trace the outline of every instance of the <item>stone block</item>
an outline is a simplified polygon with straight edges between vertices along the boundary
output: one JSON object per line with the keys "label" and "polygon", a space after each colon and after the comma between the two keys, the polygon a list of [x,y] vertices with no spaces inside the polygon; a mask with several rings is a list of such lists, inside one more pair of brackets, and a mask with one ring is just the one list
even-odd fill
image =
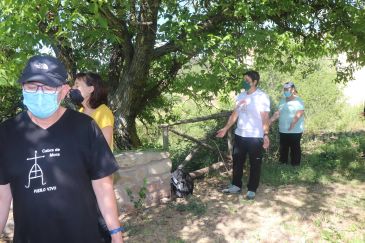
{"label": "stone block", "polygon": [[153,183],[158,182],[162,183],[162,179],[163,180],[161,176],[151,176],[147,178],[147,184],[149,184]]}
{"label": "stone block", "polygon": [[168,180],[169,182],[171,179],[171,172],[167,172],[167,173],[160,175],[160,178],[164,181]]}
{"label": "stone block", "polygon": [[115,189],[114,189],[117,201],[120,204],[126,204],[131,203],[131,202],[128,195],[126,191],[126,189],[120,187],[116,188],[115,186]]}
{"label": "stone block", "polygon": [[165,159],[169,158],[169,153],[165,152],[145,151],[142,151],[138,152],[125,152],[118,154],[114,155],[120,167],[130,167],[138,165],[145,164],[149,163],[150,161],[157,160]]}
{"label": "stone block", "polygon": [[146,205],[149,206],[153,206],[158,205],[159,201],[160,201],[159,194],[158,192],[152,192],[151,194],[150,192],[146,198]]}
{"label": "stone block", "polygon": [[170,187],[171,173],[170,173],[172,164],[170,159],[168,157],[168,153],[158,152],[127,152],[116,156],[121,167],[115,174],[114,179],[115,191],[119,208],[123,212],[130,212],[135,210],[133,203],[128,195],[127,190],[131,190],[133,196],[135,201],[139,201],[139,193],[144,184],[144,179],[146,179],[146,187],[147,191],[145,201],[144,203],[147,207],[160,204],[162,202],[171,197],[171,189]]}
{"label": "stone block", "polygon": [[147,191],[150,193],[154,192],[160,189],[161,187],[162,181],[160,182],[154,182],[147,185]]}
{"label": "stone block", "polygon": [[148,173],[149,175],[153,175],[164,174],[171,171],[172,163],[170,159],[162,159],[164,160],[152,161],[148,164]]}
{"label": "stone block", "polygon": [[148,173],[147,166],[137,166],[132,168],[126,169],[121,169],[116,172],[117,176],[117,180],[115,180],[115,183],[127,183],[131,182],[143,185],[143,182],[146,177],[147,179]]}
{"label": "stone block", "polygon": [[171,187],[169,186],[165,186],[163,187],[159,190],[159,194],[160,200],[164,198],[170,198],[171,196]]}

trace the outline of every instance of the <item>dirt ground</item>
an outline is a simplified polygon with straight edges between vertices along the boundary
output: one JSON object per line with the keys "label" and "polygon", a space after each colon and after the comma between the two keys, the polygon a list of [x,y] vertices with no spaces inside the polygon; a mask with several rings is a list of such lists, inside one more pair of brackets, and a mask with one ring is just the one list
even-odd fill
{"label": "dirt ground", "polygon": [[[310,185],[291,185],[276,187],[261,185],[254,201],[248,201],[244,199],[244,192],[239,195],[226,195],[219,192],[227,183],[227,177],[219,176],[196,181],[194,196],[187,199],[179,199],[161,206],[148,209],[137,215],[125,216],[122,220],[127,229],[125,236],[126,242],[196,242],[200,243],[207,242],[277,242],[365,242],[365,183],[353,181],[345,185],[336,183],[327,185],[314,184]],[[6,231],[11,236],[11,223]]]}
{"label": "dirt ground", "polygon": [[[197,182],[195,196],[187,200],[183,200],[146,211],[142,216],[129,218],[124,221],[130,228],[126,238],[128,242],[231,242],[324,242],[328,241],[335,242],[365,242],[365,183],[350,183],[346,185],[339,184],[323,185],[289,185],[276,188],[264,185],[259,188],[255,201],[248,201],[244,199],[244,192],[240,195],[225,195],[219,192],[225,184],[225,179],[210,178]],[[194,215],[194,208],[192,202],[199,202],[206,210],[200,215]],[[191,207],[184,211],[178,210],[182,203],[189,204],[190,200]]]}

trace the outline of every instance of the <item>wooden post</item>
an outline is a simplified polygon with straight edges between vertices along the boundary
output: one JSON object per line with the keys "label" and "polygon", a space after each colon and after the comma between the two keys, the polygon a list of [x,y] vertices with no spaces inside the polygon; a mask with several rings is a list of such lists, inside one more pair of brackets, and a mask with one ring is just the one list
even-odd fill
{"label": "wooden post", "polygon": [[169,149],[169,139],[168,135],[169,131],[169,125],[167,124],[162,124],[160,127],[162,128],[163,142],[163,149],[164,151],[168,151]]}

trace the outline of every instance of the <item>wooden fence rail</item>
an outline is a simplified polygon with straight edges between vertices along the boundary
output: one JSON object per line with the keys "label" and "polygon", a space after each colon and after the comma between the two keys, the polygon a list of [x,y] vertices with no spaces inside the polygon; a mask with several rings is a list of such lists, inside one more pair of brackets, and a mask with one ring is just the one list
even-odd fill
{"label": "wooden fence rail", "polygon": [[[166,151],[170,150],[169,149],[169,132],[172,132],[177,135],[185,138],[186,139],[190,140],[202,146],[211,149],[215,149],[212,147],[204,142],[185,134],[183,134],[171,128],[173,126],[192,123],[200,122],[208,120],[216,119],[224,117],[229,117],[231,113],[230,111],[224,111],[218,113],[206,116],[189,119],[181,120],[171,124],[162,124],[159,126],[162,130],[163,140],[163,149]],[[229,141],[228,146],[230,149],[231,144]],[[229,134],[227,137],[229,140],[231,137]]]}

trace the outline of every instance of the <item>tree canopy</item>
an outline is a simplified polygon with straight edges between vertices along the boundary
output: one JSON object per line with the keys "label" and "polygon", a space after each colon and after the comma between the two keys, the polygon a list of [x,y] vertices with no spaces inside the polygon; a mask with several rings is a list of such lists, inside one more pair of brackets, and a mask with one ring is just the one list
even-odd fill
{"label": "tree canopy", "polygon": [[116,117],[120,141],[123,146],[139,146],[140,142],[136,129],[136,118],[147,119],[156,107],[168,107],[168,100],[164,99],[164,93],[180,93],[191,97],[200,96],[208,98],[212,95],[233,90],[242,82],[242,73],[249,68],[263,69],[268,63],[273,64],[276,69],[290,72],[300,63],[309,58],[332,57],[336,64],[338,53],[346,53],[349,66],[338,65],[338,80],[348,79],[356,65],[365,65],[365,19],[364,2],[360,0],[216,0],[212,1],[200,0],[177,1],[169,0],[78,1],[72,0],[31,0],[24,2],[12,0],[2,0],[0,4],[0,40],[2,44],[0,48],[0,83],[12,83],[16,80],[25,61],[29,56],[39,52],[46,47],[66,64],[71,80],[78,71],[90,70],[101,73],[110,86],[110,104]]}

